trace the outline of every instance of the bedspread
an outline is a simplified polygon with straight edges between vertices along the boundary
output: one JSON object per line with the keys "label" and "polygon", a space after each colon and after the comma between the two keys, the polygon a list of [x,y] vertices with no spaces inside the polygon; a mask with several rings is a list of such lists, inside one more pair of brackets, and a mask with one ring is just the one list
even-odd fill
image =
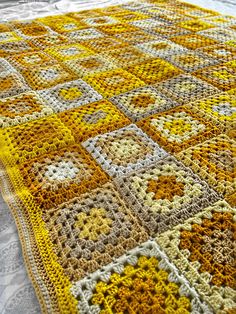
{"label": "bedspread", "polygon": [[[167,15],[163,18],[158,10],[163,10],[162,1],[141,2],[137,4],[120,1],[77,5],[76,1],[52,1],[47,6],[44,2],[16,7],[1,9],[3,32],[10,36],[11,24],[16,32],[14,39],[2,37],[0,46],[2,87],[14,81],[15,88],[0,92],[1,161],[2,165],[0,175],[4,197],[11,207],[18,225],[26,263],[40,301],[36,297],[34,289],[26,273],[15,224],[8,208],[1,198],[0,205],[1,222],[0,231],[0,313],[40,313],[40,305],[44,313],[73,313],[77,309],[82,313],[122,313],[127,310],[131,313],[158,313],[159,309],[180,313],[233,313],[235,306],[233,302],[232,243],[225,243],[222,239],[230,238],[233,227],[232,221],[235,203],[233,176],[235,112],[235,19],[228,17],[220,17],[211,11],[191,8],[183,4],[181,9],[174,1],[166,1],[169,10],[175,10],[176,20]],[[17,19],[36,18],[39,27],[32,32],[47,29],[47,36],[58,36],[59,42],[47,43],[41,35],[35,37],[16,21],[10,23],[7,32],[8,22]],[[219,236],[227,250],[220,256],[208,246],[219,238],[206,239],[209,226],[215,235],[223,219],[228,227],[225,234]],[[26,61],[18,54],[3,53],[8,41],[17,46],[22,35],[29,46],[27,54],[38,60]],[[207,9],[233,15],[234,2],[226,1],[208,1]],[[67,13],[88,8],[82,22],[80,13],[70,13],[62,18],[43,18],[49,14]],[[31,107],[32,114],[19,113],[16,105],[26,103]],[[152,298],[145,306],[146,298],[140,291],[146,291],[153,285],[157,287],[150,291]],[[215,270],[210,268],[208,252],[218,261]],[[50,254],[51,261],[34,261],[46,245],[43,255],[46,260]],[[135,292],[142,301],[139,305],[128,287],[137,285]],[[66,29],[62,22],[64,17],[67,23],[77,23],[77,29]],[[44,280],[39,268],[48,264],[48,278]],[[116,5],[115,13],[106,9],[90,10],[108,5]],[[34,70],[31,64],[42,62],[41,80],[36,66]],[[30,228],[25,213],[26,209],[35,221]],[[158,300],[153,290],[162,289],[166,289]],[[39,132],[47,137],[37,145]],[[200,257],[198,242],[203,243],[200,251],[208,253]],[[204,5],[204,1],[190,0],[195,4]],[[171,304],[164,300],[166,295],[173,300]],[[104,18],[100,25],[92,20]],[[206,168],[214,174],[206,176]],[[50,238],[41,236],[49,232]],[[223,164],[223,169],[213,170]],[[31,249],[38,246],[33,255]],[[158,288],[154,280],[161,282]],[[165,190],[170,185],[173,191]],[[174,207],[178,214],[170,211]],[[82,30],[89,27],[89,33]],[[188,201],[194,196],[194,203]],[[52,275],[56,268],[56,278]],[[195,23],[198,17],[202,22]],[[143,275],[148,283],[142,281]],[[201,284],[194,284],[197,279]],[[224,254],[229,256],[227,262]],[[181,267],[184,262],[187,268]]]}

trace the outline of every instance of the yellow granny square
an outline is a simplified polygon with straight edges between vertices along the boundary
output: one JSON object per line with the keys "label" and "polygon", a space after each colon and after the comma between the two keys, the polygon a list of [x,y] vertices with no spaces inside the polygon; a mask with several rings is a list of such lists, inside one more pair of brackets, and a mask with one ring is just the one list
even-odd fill
{"label": "yellow granny square", "polygon": [[205,119],[200,117],[184,107],[179,106],[175,108],[167,111],[163,113],[155,114],[148,118],[140,121],[138,124],[151,138],[168,151],[175,153],[185,149],[198,143],[202,141],[212,137],[219,133],[218,128],[213,125]]}
{"label": "yellow granny square", "polygon": [[150,61],[149,60],[140,64],[135,65],[127,68],[128,69],[126,70],[135,75],[142,80],[147,84],[154,84],[162,81],[177,75],[181,73],[182,71],[166,61],[162,59],[157,58]]}
{"label": "yellow granny square", "polygon": [[71,133],[71,132],[61,121],[56,115],[51,115],[51,116],[12,127],[7,128],[0,130],[0,134],[2,141],[3,149],[11,155],[13,159],[16,163],[20,163],[48,152],[54,150],[56,150],[60,147],[64,147],[69,144],[74,143],[74,138]]}
{"label": "yellow granny square", "polygon": [[169,38],[172,40],[172,41],[189,49],[194,50],[198,48],[202,48],[202,47],[214,45],[218,43],[216,40],[208,38],[198,34],[186,34],[188,35],[183,35]]}
{"label": "yellow granny square", "polygon": [[16,54],[12,56],[8,59],[16,68],[21,69],[28,69],[36,67],[45,65],[50,64],[56,63],[56,60],[45,53],[41,51],[37,51],[33,52],[29,52],[20,54]]}
{"label": "yellow granny square", "polygon": [[215,27],[212,24],[205,22],[201,20],[195,19],[192,20],[184,21],[177,24],[180,27],[184,28],[193,32],[196,32],[207,29]]}
{"label": "yellow granny square", "polygon": [[236,94],[235,92],[231,94],[222,93],[197,101],[190,104],[188,106],[192,111],[212,122],[223,131],[226,132],[232,129],[232,130],[236,128]]}
{"label": "yellow granny square", "polygon": [[134,75],[124,70],[120,69],[116,69],[114,70],[108,71],[84,77],[85,82],[86,81],[105,97],[109,97],[108,98],[133,89],[141,86],[145,85],[145,83],[137,77]]}
{"label": "yellow granny square", "polygon": [[130,123],[130,120],[110,102],[107,100],[102,100],[88,105],[82,106],[78,108],[68,111],[62,113],[58,116],[62,121],[72,132],[74,136],[76,141],[81,142],[86,140],[91,137],[117,129],[126,125]]}
{"label": "yellow granny square", "polygon": [[83,57],[88,55],[92,53],[92,51],[80,44],[68,44],[66,45],[62,45],[55,47],[46,49],[45,52],[51,55],[57,59],[61,61],[73,60],[79,57]]}
{"label": "yellow granny square", "polygon": [[156,238],[157,243],[166,254],[168,258],[181,272],[190,283],[205,302],[210,305],[214,313],[234,313],[235,306],[234,295],[235,297],[234,260],[234,236],[236,213],[235,209],[229,206],[227,202],[221,200],[208,207],[187,220],[183,223],[163,233]]}
{"label": "yellow granny square", "polygon": [[35,90],[39,90],[54,86],[60,83],[63,83],[75,79],[75,75],[70,72],[61,65],[59,64],[54,64],[50,65],[44,65],[32,68],[33,69],[26,69],[22,70],[22,73],[30,87]]}
{"label": "yellow granny square", "polygon": [[218,136],[192,147],[191,147],[177,155],[177,158],[190,167],[201,177],[205,180],[229,202],[232,206],[236,206],[236,193],[235,189],[236,181],[236,170],[235,166],[236,150],[236,144],[235,140],[230,138],[224,134],[217,135]]}

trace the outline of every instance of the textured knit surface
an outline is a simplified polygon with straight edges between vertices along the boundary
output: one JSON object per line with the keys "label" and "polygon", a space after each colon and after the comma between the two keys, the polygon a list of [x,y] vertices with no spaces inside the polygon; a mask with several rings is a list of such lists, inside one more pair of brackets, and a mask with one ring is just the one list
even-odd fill
{"label": "textured knit surface", "polygon": [[[173,0],[151,0],[135,2],[117,6],[39,18],[29,21],[14,21],[0,25],[0,177],[3,196],[10,206],[16,222],[28,271],[36,291],[43,313],[123,314],[188,314],[232,314],[236,312],[235,218],[236,210],[235,170],[236,160],[236,18]],[[29,286],[27,297],[32,293]]]}

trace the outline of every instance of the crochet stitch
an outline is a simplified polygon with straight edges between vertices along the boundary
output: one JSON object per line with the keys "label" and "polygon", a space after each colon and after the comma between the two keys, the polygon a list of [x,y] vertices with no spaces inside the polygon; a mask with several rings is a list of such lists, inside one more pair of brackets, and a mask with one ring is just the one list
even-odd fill
{"label": "crochet stitch", "polygon": [[0,24],[0,181],[3,197],[9,205],[17,224],[26,266],[44,313],[76,314],[232,314],[236,312],[235,247],[236,183],[235,179],[236,137],[236,18],[224,15],[177,0],[141,0],[114,6],[39,18],[26,21],[13,21]]}

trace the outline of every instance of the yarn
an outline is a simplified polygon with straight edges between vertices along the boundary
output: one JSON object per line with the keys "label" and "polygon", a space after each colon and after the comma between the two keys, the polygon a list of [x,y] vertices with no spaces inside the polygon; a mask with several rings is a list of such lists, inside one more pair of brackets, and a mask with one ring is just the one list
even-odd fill
{"label": "yarn", "polygon": [[141,0],[119,5],[39,18],[32,20],[0,23],[0,184],[4,199],[8,202],[17,225],[27,268],[44,313],[121,314],[232,314],[236,312],[235,250],[236,192],[235,188],[236,88],[236,19],[178,0]]}

